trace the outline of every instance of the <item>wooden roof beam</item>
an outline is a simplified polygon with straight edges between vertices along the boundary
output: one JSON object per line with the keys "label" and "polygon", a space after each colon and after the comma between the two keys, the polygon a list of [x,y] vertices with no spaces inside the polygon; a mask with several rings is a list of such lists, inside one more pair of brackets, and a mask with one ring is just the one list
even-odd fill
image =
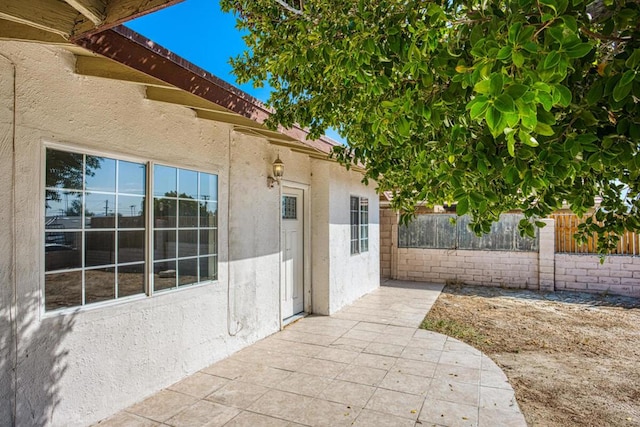
{"label": "wooden roof beam", "polygon": [[77,55],[75,73],[87,76],[111,79],[149,86],[165,88],[167,90],[176,90],[178,89],[162,81],[130,68],[112,60],[100,57],[90,56],[85,56]]}
{"label": "wooden roof beam", "polygon": [[0,19],[0,40],[13,40],[38,43],[43,43],[55,45],[65,45],[70,46],[69,41],[59,34],[37,28],[32,26],[17,22],[4,19]]}
{"label": "wooden roof beam", "polygon": [[80,15],[77,10],[65,3],[59,0],[32,0],[28,2],[23,0],[2,0],[0,3],[0,18],[15,22],[58,34],[66,38],[72,33],[74,26]]}
{"label": "wooden roof beam", "polygon": [[106,16],[106,2],[103,0],[63,0],[87,18],[97,26],[101,24],[105,20]]}

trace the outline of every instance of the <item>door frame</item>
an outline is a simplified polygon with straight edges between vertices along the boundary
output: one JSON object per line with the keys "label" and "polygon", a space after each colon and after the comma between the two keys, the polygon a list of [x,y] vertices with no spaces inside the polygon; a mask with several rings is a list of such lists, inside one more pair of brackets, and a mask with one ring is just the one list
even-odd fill
{"label": "door frame", "polygon": [[281,330],[286,326],[283,322],[282,309],[282,271],[283,253],[282,230],[282,198],[285,188],[302,190],[303,194],[302,200],[303,210],[302,218],[303,222],[303,314],[311,314],[311,299],[311,210],[310,185],[293,181],[286,180],[282,180],[279,187],[279,200],[278,204],[279,218],[279,296],[279,321]]}

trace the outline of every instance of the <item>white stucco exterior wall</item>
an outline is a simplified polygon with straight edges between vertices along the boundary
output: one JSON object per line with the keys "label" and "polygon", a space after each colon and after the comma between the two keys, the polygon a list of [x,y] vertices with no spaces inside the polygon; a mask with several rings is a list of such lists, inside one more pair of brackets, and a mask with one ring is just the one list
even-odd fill
{"label": "white stucco exterior wall", "polygon": [[[314,257],[318,257],[314,264],[313,275],[314,279],[313,296],[314,311],[324,314],[332,314],[367,293],[379,287],[379,206],[378,197],[373,186],[364,187],[361,182],[362,177],[359,173],[347,170],[337,164],[317,161],[312,161],[314,197],[314,217],[316,222],[324,224],[314,230]],[[367,252],[351,255],[350,250],[350,196],[366,197],[369,201],[369,247]],[[323,240],[322,235],[330,236],[329,241]]]}
{"label": "white stucco exterior wall", "polygon": [[[59,48],[14,42],[0,42],[0,53],[10,60],[0,60],[0,191],[7,196],[0,205],[0,364],[0,419],[4,420],[16,405],[15,425],[87,426],[280,329],[279,293],[280,273],[279,225],[280,221],[280,188],[267,189],[266,179],[276,154],[286,163],[285,179],[308,186],[311,197],[311,259],[313,311],[329,314],[378,286],[378,203],[373,189],[361,186],[359,173],[347,172],[338,165],[269,145],[266,140],[236,132],[230,125],[197,119],[191,109],[145,100],[143,88],[121,82],[75,75],[73,55]],[[161,163],[219,174],[218,281],[149,297],[145,296],[58,313],[44,313],[41,300],[44,277],[43,244],[44,191],[43,187],[44,145],[57,144],[82,152]],[[370,203],[369,252],[355,256],[349,255],[349,195],[368,196]],[[13,136],[13,67],[16,63],[16,130]],[[8,317],[14,296],[16,301],[14,322]],[[13,217],[18,237],[13,241]],[[11,151],[15,141],[15,163]]]}

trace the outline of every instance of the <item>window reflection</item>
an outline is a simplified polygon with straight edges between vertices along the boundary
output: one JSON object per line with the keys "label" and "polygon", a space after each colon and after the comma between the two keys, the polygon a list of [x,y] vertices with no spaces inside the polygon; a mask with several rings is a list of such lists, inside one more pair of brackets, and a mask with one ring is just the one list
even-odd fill
{"label": "window reflection", "polygon": [[145,231],[118,231],[118,263],[127,263],[144,261],[145,257]]}
{"label": "window reflection", "polygon": [[177,199],[159,198],[154,200],[154,225],[158,228],[170,228],[176,226],[177,204]]}
{"label": "window reflection", "polygon": [[136,196],[124,196],[120,195],[118,198],[117,214],[118,218],[118,228],[144,228],[145,226],[144,216],[145,208],[145,198]]}
{"label": "window reflection", "polygon": [[171,196],[175,197],[177,194],[177,180],[176,176],[177,170],[175,168],[159,165],[155,165],[154,170],[154,196]]}
{"label": "window reflection", "polygon": [[176,231],[170,230],[162,230],[154,232],[154,259],[168,259],[176,257]]}
{"label": "window reflection", "polygon": [[198,204],[196,201],[184,200],[179,200],[179,227],[197,227],[198,219]]}
{"label": "window reflection", "polygon": [[197,240],[198,232],[194,230],[179,230],[178,233],[179,242],[178,251],[178,257],[183,257],[194,256],[198,255]]}
{"label": "window reflection", "polygon": [[200,225],[203,227],[217,227],[217,202],[209,202],[201,204],[201,208]]}
{"label": "window reflection", "polygon": [[85,233],[85,266],[91,266],[110,265],[115,264],[115,232],[90,231]]}
{"label": "window reflection", "polygon": [[101,269],[85,270],[85,304],[115,299],[115,268],[105,268]]}
{"label": "window reflection", "polygon": [[199,251],[199,255],[217,254],[217,230],[200,230]]}
{"label": "window reflection", "polygon": [[217,175],[215,175],[204,173],[200,173],[200,190],[199,199],[207,201],[215,201],[218,199],[218,195],[217,191],[218,187],[218,180]]}
{"label": "window reflection", "polygon": [[85,222],[86,228],[115,228],[115,223],[116,195],[103,194],[85,193]]}
{"label": "window reflection", "polygon": [[194,171],[179,169],[179,187],[178,194],[180,198],[191,198],[196,199],[198,196],[198,173]]}
{"label": "window reflection", "polygon": [[45,310],[51,310],[69,307],[77,306],[82,304],[82,271],[74,271],[72,272],[64,272],[53,274],[49,274],[45,275]]}
{"label": "window reflection", "polygon": [[176,287],[176,261],[164,261],[160,262],[154,262],[154,289],[157,291]]}
{"label": "window reflection", "polygon": [[199,272],[200,274],[199,281],[213,280],[217,280],[217,257],[212,256],[210,257],[203,257],[199,259],[200,268]]}
{"label": "window reflection", "polygon": [[117,297],[119,298],[144,293],[145,290],[144,285],[144,264],[136,264],[138,265],[120,266],[118,268],[118,278],[117,276],[118,293]]}
{"label": "window reflection", "polygon": [[82,232],[47,232],[45,235],[45,271],[51,271],[78,268],[82,267]]}
{"label": "window reflection", "polygon": [[82,229],[81,217],[82,213],[82,193],[73,191],[47,190],[45,204],[45,227],[48,229]]}
{"label": "window reflection", "polygon": [[84,155],[51,149],[46,149],[47,162],[46,171],[46,186],[52,188],[61,188],[82,190],[83,184],[83,171]]}
{"label": "window reflection", "polygon": [[197,269],[198,267],[197,258],[192,258],[194,259],[180,260],[178,262],[178,286],[193,284],[198,282],[198,273]]}
{"label": "window reflection", "polygon": [[144,195],[146,186],[146,166],[142,164],[123,161],[119,161],[118,170],[118,192],[135,195]]}
{"label": "window reflection", "polygon": [[115,192],[116,188],[116,160],[102,157],[90,156],[86,156],[85,189],[89,191],[94,191]]}

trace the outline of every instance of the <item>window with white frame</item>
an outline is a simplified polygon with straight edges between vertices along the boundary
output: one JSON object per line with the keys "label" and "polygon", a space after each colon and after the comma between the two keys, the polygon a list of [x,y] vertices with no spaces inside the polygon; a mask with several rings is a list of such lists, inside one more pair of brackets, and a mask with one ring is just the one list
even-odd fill
{"label": "window with white frame", "polygon": [[[44,257],[45,261],[44,306],[47,311],[118,299],[217,279],[217,176],[213,174],[153,164],[153,174],[147,174],[151,164],[46,148],[45,219]],[[150,188],[154,188],[151,204],[147,200]],[[147,271],[152,273],[150,283],[146,283]],[[151,182],[147,182],[147,175],[151,176]]]}
{"label": "window with white frame", "polygon": [[363,197],[351,196],[350,201],[350,215],[351,237],[351,254],[356,254],[368,251],[369,231],[368,225],[369,221],[368,215],[369,209],[368,199]]}

